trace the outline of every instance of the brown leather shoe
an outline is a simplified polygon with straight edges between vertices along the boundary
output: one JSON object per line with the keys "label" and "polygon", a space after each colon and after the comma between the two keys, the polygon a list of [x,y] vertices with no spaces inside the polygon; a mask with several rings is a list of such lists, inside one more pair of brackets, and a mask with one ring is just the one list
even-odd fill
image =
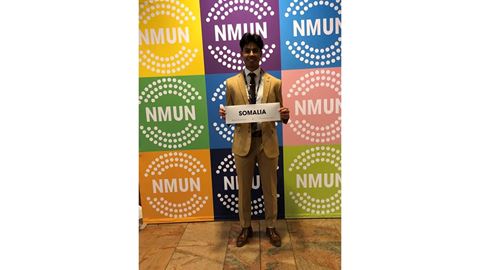
{"label": "brown leather shoe", "polygon": [[277,247],[280,247],[281,245],[281,238],[277,232],[276,232],[275,228],[267,228],[266,231],[266,235],[269,237],[270,241],[271,244]]}
{"label": "brown leather shoe", "polygon": [[248,238],[253,236],[253,230],[251,226],[247,228],[242,228],[242,230],[237,238],[237,239],[236,243],[237,247],[241,247],[245,245],[248,241]]}

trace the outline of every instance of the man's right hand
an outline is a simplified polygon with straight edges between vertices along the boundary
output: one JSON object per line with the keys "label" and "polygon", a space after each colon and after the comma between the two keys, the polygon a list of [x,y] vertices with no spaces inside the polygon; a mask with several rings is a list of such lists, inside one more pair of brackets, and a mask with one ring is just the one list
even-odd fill
{"label": "man's right hand", "polygon": [[223,119],[225,119],[226,114],[225,109],[222,105],[219,109],[219,116]]}

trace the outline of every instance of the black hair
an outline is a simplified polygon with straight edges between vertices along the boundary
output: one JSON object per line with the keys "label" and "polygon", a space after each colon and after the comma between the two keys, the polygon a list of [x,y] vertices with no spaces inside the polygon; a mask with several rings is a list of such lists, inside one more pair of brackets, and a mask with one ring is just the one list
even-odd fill
{"label": "black hair", "polygon": [[255,43],[260,49],[260,50],[263,49],[264,45],[264,43],[261,36],[257,34],[248,33],[247,31],[242,37],[240,41],[240,47],[242,51],[245,46],[246,45],[251,42]]}

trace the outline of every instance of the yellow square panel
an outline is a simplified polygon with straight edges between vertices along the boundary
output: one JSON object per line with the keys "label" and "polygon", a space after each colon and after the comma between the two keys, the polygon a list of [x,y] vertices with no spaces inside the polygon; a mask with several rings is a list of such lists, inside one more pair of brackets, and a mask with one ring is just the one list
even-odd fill
{"label": "yellow square panel", "polygon": [[149,1],[140,1],[139,6],[139,69],[140,77],[178,76],[185,75],[204,75],[201,22],[199,1],[157,0],[151,0]]}

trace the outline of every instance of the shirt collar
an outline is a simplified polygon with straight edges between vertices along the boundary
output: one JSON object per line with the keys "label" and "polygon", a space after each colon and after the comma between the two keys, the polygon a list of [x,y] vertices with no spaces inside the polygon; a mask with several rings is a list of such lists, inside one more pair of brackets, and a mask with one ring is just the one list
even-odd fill
{"label": "shirt collar", "polygon": [[[256,78],[259,78],[261,68],[260,67],[258,68],[257,69],[253,71],[256,75]],[[244,73],[246,78],[250,77],[247,75],[252,72],[251,71],[245,68],[244,69]]]}

